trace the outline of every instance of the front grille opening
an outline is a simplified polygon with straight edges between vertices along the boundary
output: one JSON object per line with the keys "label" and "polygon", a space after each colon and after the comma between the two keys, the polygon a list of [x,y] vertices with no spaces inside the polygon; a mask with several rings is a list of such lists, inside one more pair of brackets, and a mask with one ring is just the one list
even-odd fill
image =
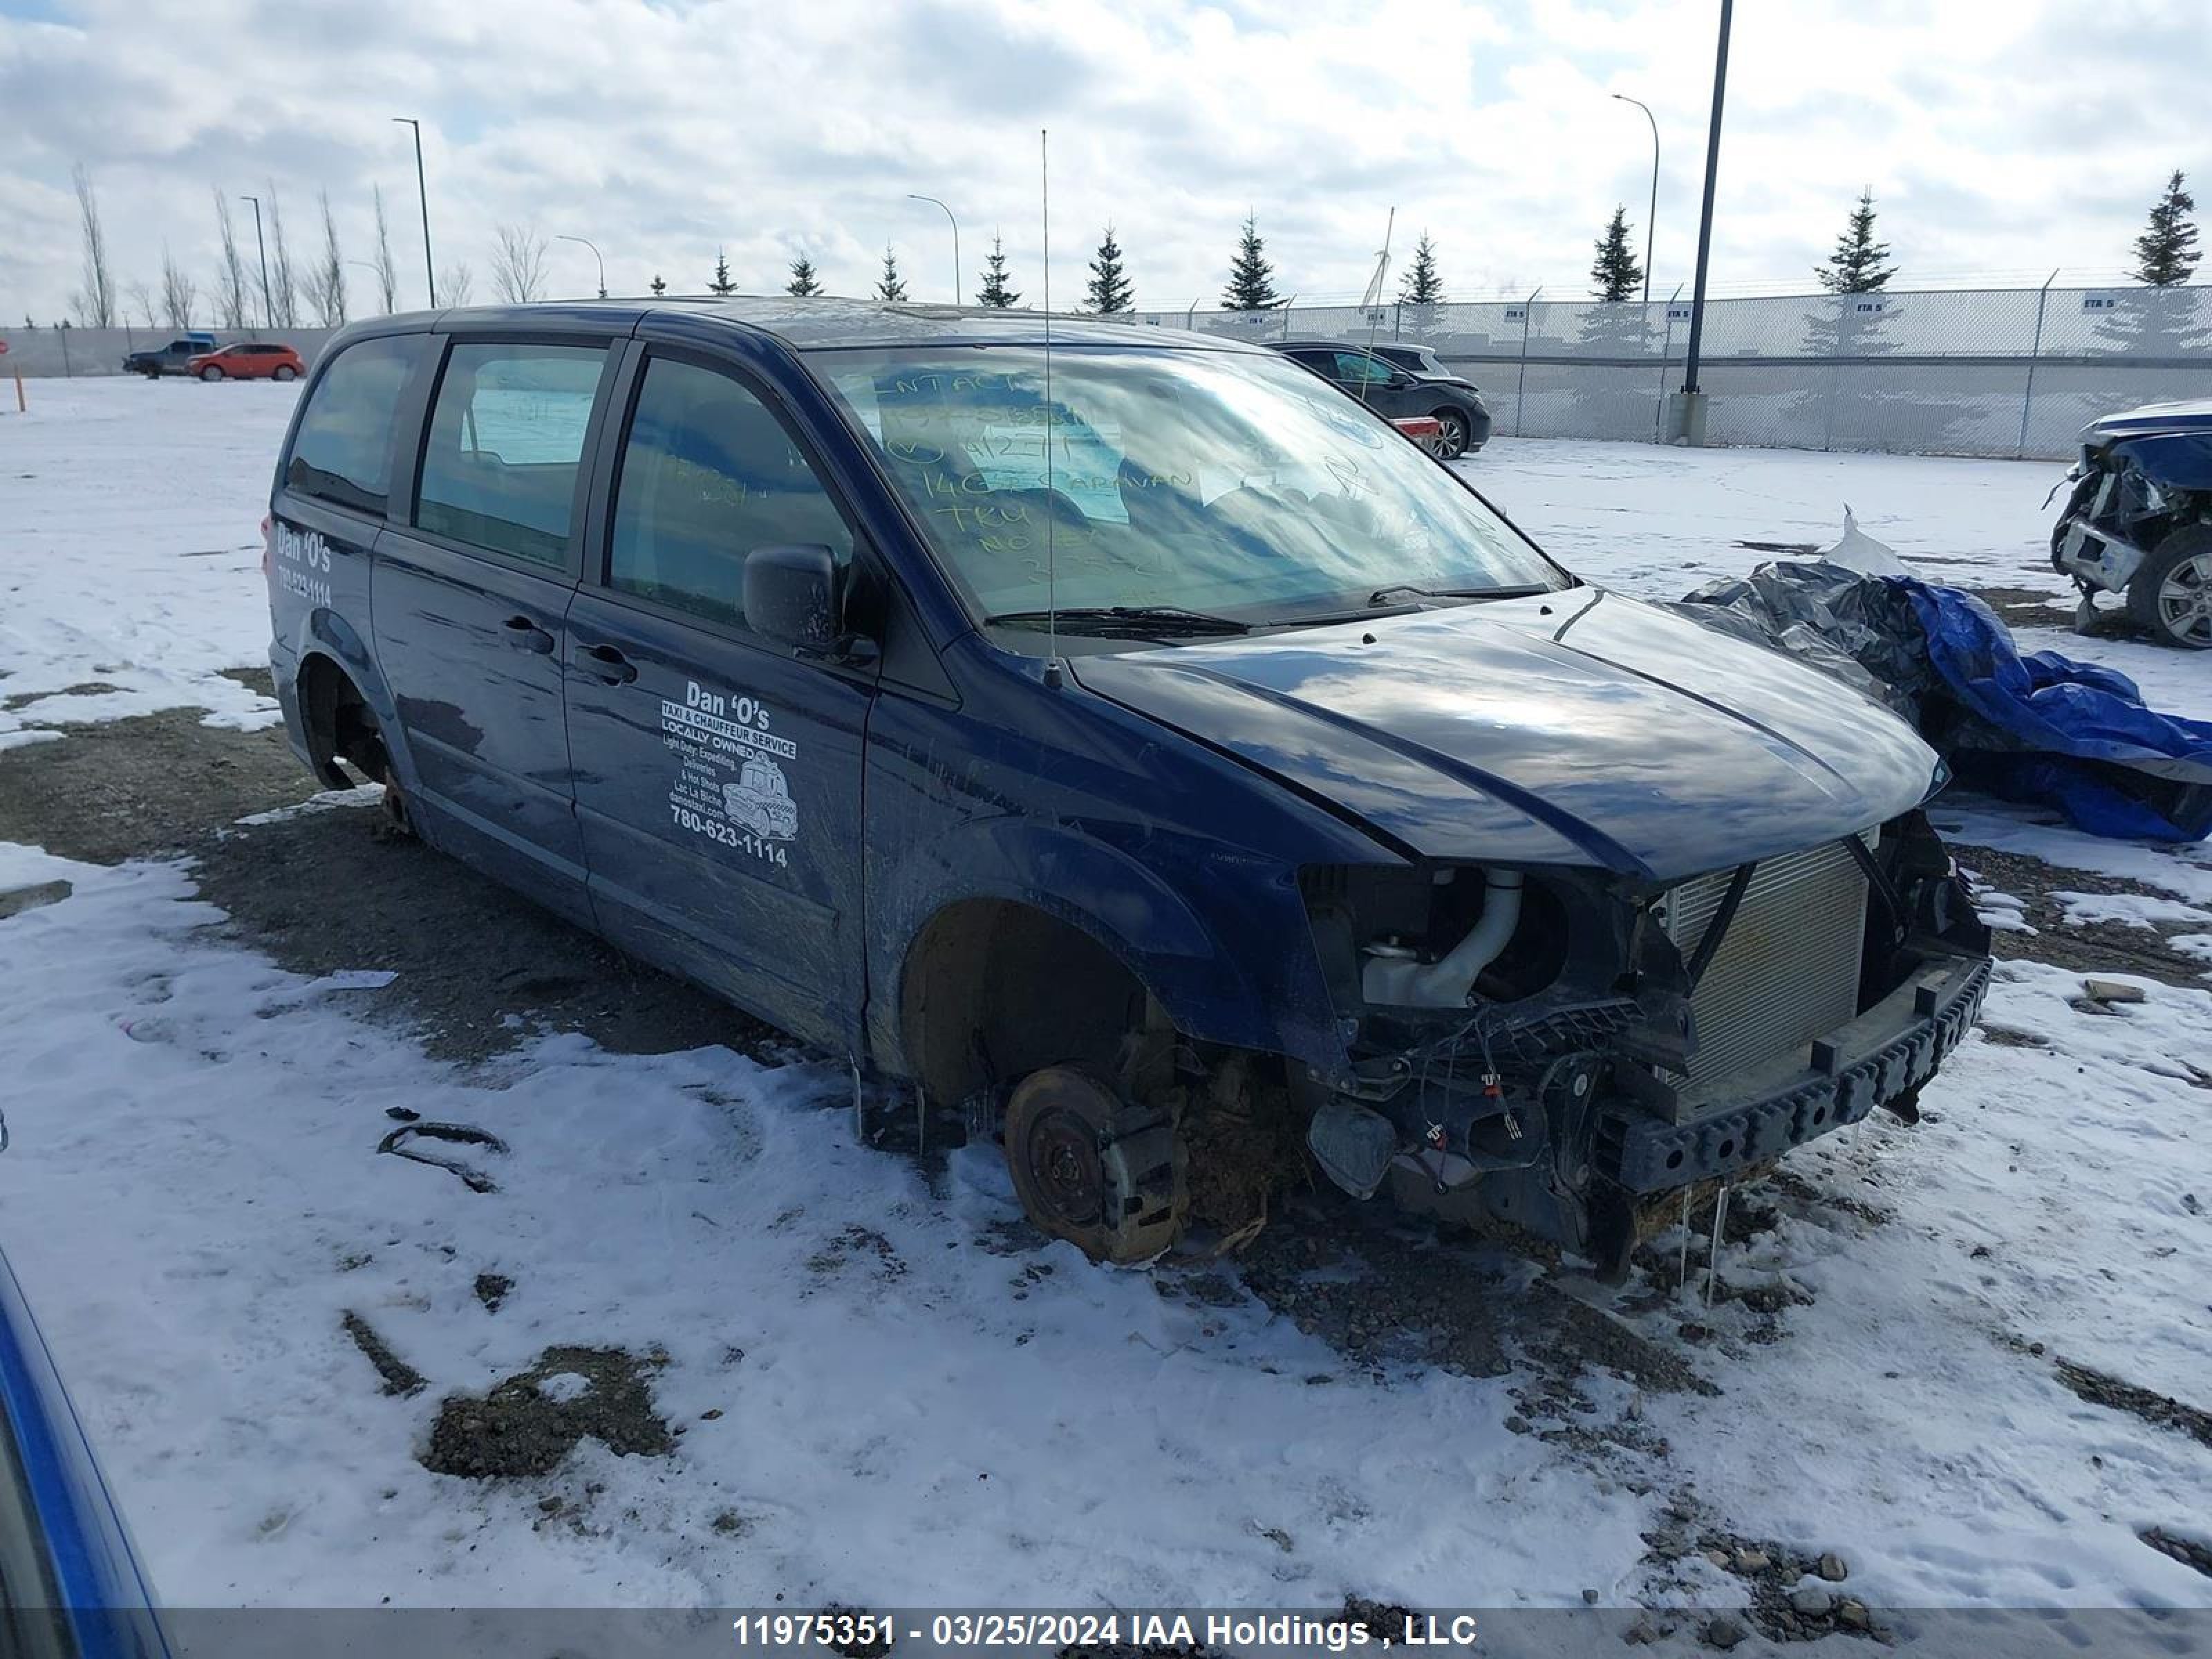
{"label": "front grille opening", "polygon": [[[1737,913],[1691,1000],[1700,1045],[1689,1062],[1682,1096],[1691,1104],[1723,1097],[1733,1079],[1851,1019],[1858,1011],[1868,896],[1865,877],[1840,842],[1767,859],[1756,868]],[[1686,959],[1693,955],[1717,912],[1735,872],[1725,869],[1692,878],[1668,890],[1657,902],[1657,914],[1673,943]],[[1863,838],[1871,847],[1878,832],[1870,830]]]}

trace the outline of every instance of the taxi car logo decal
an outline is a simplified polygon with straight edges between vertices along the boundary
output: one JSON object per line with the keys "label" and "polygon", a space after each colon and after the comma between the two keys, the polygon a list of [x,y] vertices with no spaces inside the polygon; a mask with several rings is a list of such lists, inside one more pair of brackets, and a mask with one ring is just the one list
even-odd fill
{"label": "taxi car logo decal", "polygon": [[732,697],[706,689],[688,681],[684,702],[665,697],[660,702],[662,744],[678,760],[668,797],[672,824],[780,869],[787,866],[787,847],[799,835],[798,809],[781,762],[798,759],[797,743],[772,732],[769,711],[751,696]]}

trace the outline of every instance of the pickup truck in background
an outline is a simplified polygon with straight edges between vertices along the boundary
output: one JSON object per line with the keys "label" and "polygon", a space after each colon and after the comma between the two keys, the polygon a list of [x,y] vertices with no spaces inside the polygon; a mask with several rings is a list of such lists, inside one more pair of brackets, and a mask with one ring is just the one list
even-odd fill
{"label": "pickup truck in background", "polygon": [[160,347],[128,353],[123,361],[124,372],[141,374],[152,380],[165,374],[185,375],[191,358],[216,350],[217,343],[215,335],[204,332],[186,332]]}

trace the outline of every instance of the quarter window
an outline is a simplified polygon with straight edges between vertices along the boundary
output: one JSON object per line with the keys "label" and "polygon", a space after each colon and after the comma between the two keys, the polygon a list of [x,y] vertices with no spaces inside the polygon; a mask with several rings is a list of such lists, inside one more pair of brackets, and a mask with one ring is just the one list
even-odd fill
{"label": "quarter window", "polygon": [[434,410],[423,461],[416,517],[417,528],[510,556],[557,568],[567,561],[580,464],[606,353],[599,347],[463,343],[451,348]]}
{"label": "quarter window", "polygon": [[809,463],[769,409],[743,385],[721,373],[669,358],[649,361],[623,451],[616,496],[608,580],[611,587],[720,622],[742,625],[743,565],[755,547],[793,544],[826,544],[842,567],[851,561],[852,536]]}
{"label": "quarter window", "polygon": [[296,492],[360,511],[381,514],[386,508],[393,425],[398,398],[422,347],[422,336],[398,336],[361,341],[343,351],[319,378],[303,412],[285,471],[286,486]]}

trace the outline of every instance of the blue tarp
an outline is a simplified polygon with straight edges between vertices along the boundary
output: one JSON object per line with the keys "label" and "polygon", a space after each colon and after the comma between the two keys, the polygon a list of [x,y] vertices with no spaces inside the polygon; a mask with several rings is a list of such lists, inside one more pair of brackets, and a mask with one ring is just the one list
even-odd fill
{"label": "blue tarp", "polygon": [[2078,829],[2108,836],[2191,842],[2212,831],[2212,723],[2161,714],[2145,707],[2136,683],[2121,673],[2046,651],[2021,656],[2006,626],[1985,604],[1968,592],[1905,577],[1883,577],[1908,598],[1925,637],[1928,658],[1950,698],[2002,738],[1994,743],[1969,721],[1953,732],[1952,758],[1963,777],[1993,793],[2057,806]]}
{"label": "blue tarp", "polygon": [[1972,593],[1905,575],[1876,574],[1826,558],[1764,563],[1748,575],[1708,583],[1673,608],[1711,627],[1780,649],[1833,673],[1910,719],[1965,781],[2002,798],[2054,806],[2080,830],[2111,837],[2192,842],[2212,833],[2212,723],[2165,715],[2146,708],[2136,684],[2123,674],[2047,651],[2021,655],[2005,623]]}

